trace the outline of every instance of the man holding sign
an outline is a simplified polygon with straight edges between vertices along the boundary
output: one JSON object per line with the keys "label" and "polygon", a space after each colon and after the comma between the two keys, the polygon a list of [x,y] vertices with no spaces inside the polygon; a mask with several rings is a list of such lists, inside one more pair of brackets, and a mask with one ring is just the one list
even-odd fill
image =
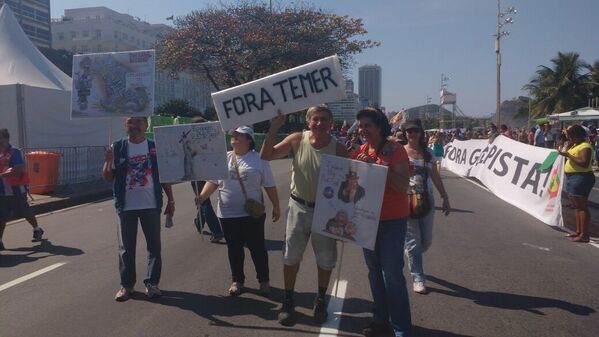
{"label": "man holding sign", "polygon": [[261,158],[265,160],[281,159],[293,154],[291,192],[287,221],[284,254],[284,281],[285,293],[282,308],[279,314],[279,323],[286,326],[292,326],[295,321],[295,314],[293,297],[296,278],[300,263],[308,241],[311,237],[318,268],[318,294],[314,303],[313,315],[316,322],[320,324],[325,322],[328,315],[327,311],[326,294],[332,270],[335,266],[337,258],[336,241],[331,238],[315,233],[311,236],[312,221],[316,197],[317,186],[320,172],[320,159],[323,154],[335,155],[347,157],[348,153],[343,145],[339,143],[329,133],[333,120],[332,112],[325,106],[316,106],[308,109],[306,118],[309,131],[293,133],[275,146],[275,141],[277,133],[286,120],[282,114],[271,120],[271,127],[267,134],[261,150]]}

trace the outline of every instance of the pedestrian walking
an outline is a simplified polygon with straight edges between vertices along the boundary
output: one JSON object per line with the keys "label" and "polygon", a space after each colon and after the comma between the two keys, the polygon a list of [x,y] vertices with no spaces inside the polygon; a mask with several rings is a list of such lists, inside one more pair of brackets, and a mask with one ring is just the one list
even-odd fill
{"label": "pedestrian walking", "polygon": [[219,193],[217,215],[221,222],[228,249],[228,255],[230,267],[232,274],[232,282],[228,291],[231,296],[238,296],[243,292],[245,283],[244,266],[244,245],[249,249],[257,274],[257,279],[260,285],[259,292],[265,294],[270,293],[268,256],[265,244],[265,230],[264,226],[266,217],[262,192],[263,187],[273,206],[272,215],[272,221],[276,222],[280,217],[280,209],[276,186],[269,163],[261,159],[255,149],[254,131],[246,125],[238,128],[232,133],[230,142],[233,149],[227,153],[229,179],[213,181],[208,181],[197,199],[195,203],[200,204],[207,200],[217,189]]}
{"label": "pedestrian walking", "polygon": [[374,303],[373,320],[371,324],[363,330],[364,336],[368,337],[393,335],[398,336],[410,336],[412,328],[410,308],[406,282],[403,272],[404,262],[403,257],[409,211],[407,191],[410,177],[408,166],[409,160],[404,147],[397,143],[387,139],[392,130],[386,117],[379,109],[367,108],[360,111],[357,116],[360,132],[365,140],[365,144],[352,154],[352,158],[366,162],[388,166],[388,171],[375,247],[374,251],[366,249],[362,250],[369,271],[368,276]]}
{"label": "pedestrian walking", "polygon": [[562,149],[560,152],[566,159],[564,170],[566,175],[566,183],[565,187],[571,203],[576,210],[576,231],[565,236],[571,237],[573,242],[589,242],[590,213],[588,207],[588,198],[592,189],[595,184],[595,178],[592,167],[592,146],[587,140],[587,134],[583,127],[579,125],[572,125],[566,131],[569,143],[567,149]]}
{"label": "pedestrian walking", "polygon": [[337,251],[335,240],[317,233],[311,233],[317,187],[320,170],[320,162],[323,154],[347,157],[347,151],[344,145],[338,142],[329,133],[333,120],[332,112],[325,106],[316,106],[308,109],[306,119],[309,131],[293,133],[279,143],[275,145],[276,136],[285,121],[285,116],[281,115],[272,119],[270,128],[267,134],[261,150],[261,159],[272,160],[284,158],[291,154],[293,155],[291,183],[291,191],[286,228],[284,254],[284,298],[278,318],[281,325],[290,326],[294,324],[296,319],[294,297],[294,289],[298,271],[305,250],[310,237],[316,258],[318,277],[318,293],[314,301],[313,312],[314,321],[318,324],[324,323],[328,318],[326,295],[332,271],[336,265]]}
{"label": "pedestrian walking", "polygon": [[[439,159],[427,148],[422,135],[423,129],[420,119],[406,120],[405,131],[408,142],[404,147],[408,155],[410,163],[410,178],[409,195],[417,195],[427,200],[429,206],[427,211],[414,215],[407,220],[406,249],[409,268],[413,281],[413,291],[420,294],[425,294],[427,290],[425,285],[426,279],[423,266],[423,255],[430,247],[432,243],[433,228],[435,211],[435,201],[433,191],[433,183],[439,192],[443,201],[442,210],[445,215],[449,215],[450,209],[449,199],[440,175],[437,163]],[[415,200],[412,196],[411,200]]]}
{"label": "pedestrian walking", "polygon": [[12,218],[25,218],[33,228],[33,236],[32,241],[37,242],[42,240],[44,230],[39,226],[34,213],[30,207],[27,200],[28,186],[28,180],[23,156],[21,151],[10,144],[10,133],[5,127],[0,130],[0,251],[6,249],[2,240],[7,221]]}
{"label": "pedestrian walking", "polygon": [[106,151],[103,169],[103,176],[106,181],[113,182],[116,209],[118,217],[119,268],[121,286],[115,296],[115,301],[127,301],[131,296],[136,282],[135,259],[138,224],[139,220],[146,240],[148,255],[148,267],[144,282],[146,295],[150,298],[161,296],[161,292],[158,286],[160,281],[162,264],[161,255],[160,220],[160,214],[163,203],[162,192],[163,189],[168,199],[164,214],[173,217],[175,210],[175,202],[170,184],[160,184],[158,167],[154,142],[145,138],[148,122],[146,117],[130,117],[125,120],[125,126],[128,137],[117,141]]}

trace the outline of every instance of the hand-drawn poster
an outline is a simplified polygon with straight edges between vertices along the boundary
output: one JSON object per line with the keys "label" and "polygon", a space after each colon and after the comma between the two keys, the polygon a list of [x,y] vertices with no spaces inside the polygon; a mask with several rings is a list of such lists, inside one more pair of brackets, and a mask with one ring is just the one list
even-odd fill
{"label": "hand-drawn poster", "polygon": [[220,122],[208,122],[206,123],[188,124],[169,126],[155,127],[154,131],[160,180],[163,183],[172,183],[186,181],[224,179],[228,178],[225,138]]}
{"label": "hand-drawn poster", "polygon": [[351,242],[368,249],[374,250],[387,174],[387,167],[344,158],[336,156],[323,155],[321,162],[319,179],[312,228],[312,232],[342,240],[347,242]]}
{"label": "hand-drawn poster", "polygon": [[71,118],[125,117],[130,116],[148,116],[153,113],[154,105],[155,51],[151,50],[125,52],[88,54],[73,56],[73,85],[71,95]]}

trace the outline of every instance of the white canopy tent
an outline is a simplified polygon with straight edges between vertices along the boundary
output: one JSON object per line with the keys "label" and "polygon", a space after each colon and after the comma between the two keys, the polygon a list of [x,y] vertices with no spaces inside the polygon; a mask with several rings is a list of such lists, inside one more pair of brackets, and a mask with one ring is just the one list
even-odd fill
{"label": "white canopy tent", "polygon": [[8,5],[3,5],[0,9],[0,126],[8,129],[11,134],[11,143],[15,146],[23,148],[78,147],[107,145],[109,141],[109,127],[113,127],[113,138],[124,136],[124,129],[122,119],[106,120],[70,120],[71,79],[50,62],[32,43],[21,28]]}
{"label": "white canopy tent", "polygon": [[593,120],[599,120],[599,110],[589,107],[579,109],[562,113],[549,115],[548,118],[549,120],[566,121],[570,121]]}

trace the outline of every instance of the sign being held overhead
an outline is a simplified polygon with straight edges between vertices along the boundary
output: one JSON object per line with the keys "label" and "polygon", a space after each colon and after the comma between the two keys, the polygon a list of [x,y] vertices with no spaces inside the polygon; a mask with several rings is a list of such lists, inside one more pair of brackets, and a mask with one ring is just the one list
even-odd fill
{"label": "sign being held overhead", "polygon": [[284,114],[292,113],[311,106],[334,101],[344,98],[345,94],[345,82],[338,57],[335,55],[275,74],[238,86],[211,94],[220,121],[224,130],[230,130],[242,125],[249,125],[276,117],[278,109]]}

